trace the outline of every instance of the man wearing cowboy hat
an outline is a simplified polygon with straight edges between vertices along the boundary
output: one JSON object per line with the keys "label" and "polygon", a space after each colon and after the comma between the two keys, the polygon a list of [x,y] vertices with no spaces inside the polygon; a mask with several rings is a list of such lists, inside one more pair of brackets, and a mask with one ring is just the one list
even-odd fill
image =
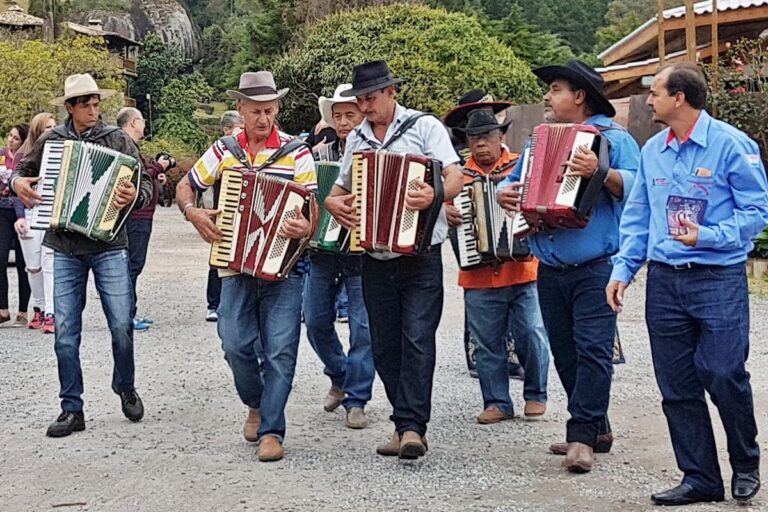
{"label": "man wearing cowboy hat", "polygon": [[[425,255],[401,257],[388,252],[363,255],[362,273],[365,302],[368,310],[375,365],[393,409],[392,418],[396,431],[389,442],[377,448],[379,454],[411,459],[424,455],[426,451],[425,435],[431,411],[431,396],[435,357],[435,333],[441,316],[443,303],[442,265],[440,245],[446,237],[448,225],[442,212],[433,233],[431,250]],[[351,229],[359,222],[358,212],[351,206],[354,196],[350,192],[352,154],[357,151],[385,148],[391,151],[424,155],[442,161],[445,199],[451,199],[460,191],[462,182],[458,157],[453,149],[446,129],[439,120],[400,106],[395,99],[395,85],[404,80],[393,77],[385,61],[375,61],[355,66],[353,72],[352,89],[341,92],[341,96],[355,98],[366,120],[348,136],[339,178],[326,202],[326,207],[341,224]],[[430,207],[434,199],[434,191],[431,186],[421,182],[419,190],[407,192],[406,205],[412,210],[423,210]],[[416,120],[406,131],[398,129]]]}
{"label": "man wearing cowboy hat", "polygon": [[[509,378],[508,369],[509,351],[507,342],[510,329],[515,340],[526,348],[524,396],[525,400],[524,415],[530,419],[539,418],[545,413],[547,397],[546,391],[549,360],[548,342],[539,307],[536,283],[538,261],[534,259],[529,261],[509,262],[484,266],[476,269],[459,271],[459,284],[465,291],[465,311],[469,335],[476,348],[475,356],[485,410],[477,417],[478,423],[489,424],[514,418],[513,404],[509,394]],[[510,121],[499,124],[491,110],[482,108],[469,112],[467,120],[458,132],[464,134],[470,153],[464,167],[464,183],[470,185],[477,176],[496,176],[499,180],[511,172],[518,155],[512,153],[501,143]],[[462,225],[462,215],[451,203],[445,207],[449,224],[454,227]]]}
{"label": "man wearing cowboy hat", "polygon": [[[131,314],[133,299],[128,260],[128,237],[124,226],[112,242],[91,240],[83,235],[64,230],[47,231],[43,243],[55,251],[54,266],[56,324],[55,345],[61,389],[60,394],[62,412],[46,431],[49,437],[62,437],[85,429],[82,394],[83,382],[79,356],[83,310],[89,271],[93,271],[95,281],[111,333],[114,364],[112,388],[120,397],[124,415],[133,422],[143,418],[143,405],[134,387],[133,319]],[[38,180],[45,142],[60,140],[79,140],[104,146],[141,160],[138,148],[126,133],[114,126],[105,126],[100,117],[100,101],[114,95],[116,91],[100,89],[89,74],[68,76],[64,86],[64,96],[54,99],[51,104],[66,107],[68,116],[64,124],[43,135],[35,144],[12,178],[13,190],[29,208],[41,203],[43,197],[32,187]],[[118,189],[115,205],[119,210],[129,205],[138,193],[135,209],[151,203],[153,191],[151,179],[142,168],[139,191],[130,182]]]}
{"label": "man wearing cowboy hat", "polygon": [[[375,375],[367,313],[363,298],[361,272],[362,256],[353,254],[336,254],[315,252],[310,255],[311,266],[304,297],[305,326],[310,343],[325,367],[325,373],[331,380],[332,386],[325,400],[324,409],[330,413],[342,404],[346,410],[345,426],[357,429],[364,428],[369,424],[363,408],[370,399]],[[339,161],[344,151],[347,138],[351,131],[363,121],[363,116],[354,97],[342,97],[339,93],[352,88],[351,84],[340,84],[331,98],[320,96],[319,107],[323,121],[336,131],[338,139],[332,143],[316,148],[320,160]],[[340,287],[346,288],[349,304],[349,350],[346,355],[333,324],[336,316],[335,300]]]}
{"label": "man wearing cowboy hat", "polygon": [[[302,291],[304,283],[305,264],[300,262],[285,281],[268,282],[247,275],[221,270],[222,286],[218,317],[218,331],[226,359],[232,371],[237,391],[241,399],[249,408],[243,431],[245,439],[259,444],[259,461],[279,461],[284,455],[282,444],[286,429],[284,410],[292,387],[299,342]],[[226,91],[229,97],[237,100],[237,109],[244,118],[244,130],[236,134],[234,139],[219,139],[203,155],[177,186],[177,199],[181,212],[207,242],[221,240],[222,234],[212,220],[218,211],[195,207],[195,191],[203,191],[217,184],[222,170],[229,168],[244,169],[260,166],[293,139],[275,127],[275,118],[279,110],[279,100],[287,94],[288,88],[278,90],[271,72],[260,71],[241,74],[238,90]],[[315,168],[310,149],[303,145],[280,157],[267,167],[268,173],[294,181],[311,189],[316,188]],[[280,230],[285,238],[302,239],[310,233],[311,225],[298,209],[296,218],[285,221]],[[263,369],[257,353],[259,343],[264,347]],[[240,150],[230,150],[230,143],[239,145]]]}
{"label": "man wearing cowboy hat", "polygon": [[[570,418],[567,423],[566,444],[556,443],[549,448],[554,453],[567,455],[564,464],[571,472],[590,472],[594,462],[594,452],[608,452],[613,440],[607,415],[613,369],[612,358],[616,326],[616,315],[604,301],[604,291],[611,273],[610,257],[619,249],[618,224],[639,163],[639,146],[625,129],[610,119],[616,112],[602,92],[603,80],[599,73],[581,61],[571,60],[563,66],[546,66],[532,71],[550,87],[544,97],[546,122],[577,123],[595,126],[610,142],[610,169],[588,225],[582,229],[551,229],[529,236],[531,251],[539,259],[538,288],[541,310],[556,368],[567,395]],[[519,211],[522,163],[518,163],[514,171],[506,178],[498,195],[499,204],[511,211]],[[569,165],[571,174],[589,179],[597,170],[597,155],[584,148],[575,153]]]}

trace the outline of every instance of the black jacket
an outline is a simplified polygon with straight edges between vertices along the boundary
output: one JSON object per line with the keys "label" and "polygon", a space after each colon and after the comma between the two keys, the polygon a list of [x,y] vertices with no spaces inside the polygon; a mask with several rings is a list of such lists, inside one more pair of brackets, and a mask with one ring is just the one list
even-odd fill
{"label": "black jacket", "polygon": [[[135,143],[127,134],[117,127],[107,126],[100,121],[97,125],[78,136],[74,132],[67,124],[58,126],[38,139],[29,153],[17,167],[11,178],[11,183],[15,177],[37,177],[39,173],[45,141],[63,140],[78,140],[101,145],[133,157],[141,163],[141,157]],[[128,240],[126,230],[124,225],[114,240],[110,242],[92,240],[81,234],[63,230],[48,230],[45,235],[43,244],[59,252],[77,256],[127,248]],[[152,180],[140,164],[140,184],[138,188],[138,198],[134,208],[140,208],[150,203],[153,192]]]}

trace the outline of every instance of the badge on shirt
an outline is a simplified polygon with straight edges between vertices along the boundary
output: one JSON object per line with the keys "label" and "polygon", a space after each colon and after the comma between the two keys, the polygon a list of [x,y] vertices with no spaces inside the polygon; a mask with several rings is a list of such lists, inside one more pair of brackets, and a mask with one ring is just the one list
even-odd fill
{"label": "badge on shirt", "polygon": [[669,185],[669,182],[667,178],[655,178],[653,181],[653,185],[656,186],[660,187],[664,187]]}
{"label": "badge on shirt", "polygon": [[701,167],[697,167],[695,171],[695,176],[700,177],[711,177],[712,175],[712,171],[706,168]]}
{"label": "badge on shirt", "polygon": [[746,158],[750,166],[754,168],[759,168],[760,164],[760,156],[757,154],[748,154],[747,153]]}

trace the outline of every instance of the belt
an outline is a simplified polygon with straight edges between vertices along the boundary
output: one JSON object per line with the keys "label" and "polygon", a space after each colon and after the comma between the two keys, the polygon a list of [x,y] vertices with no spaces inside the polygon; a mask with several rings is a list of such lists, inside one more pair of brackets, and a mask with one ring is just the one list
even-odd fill
{"label": "belt", "polygon": [[568,271],[577,269],[589,266],[598,263],[610,262],[612,255],[605,255],[582,263],[561,265],[556,266],[548,265],[541,263],[539,264],[554,270],[561,271]]}
{"label": "belt", "polygon": [[649,266],[657,266],[664,269],[671,270],[679,271],[684,270],[696,270],[717,269],[721,269],[725,267],[722,265],[717,265],[703,264],[691,262],[680,264],[674,265],[652,260],[649,262]]}

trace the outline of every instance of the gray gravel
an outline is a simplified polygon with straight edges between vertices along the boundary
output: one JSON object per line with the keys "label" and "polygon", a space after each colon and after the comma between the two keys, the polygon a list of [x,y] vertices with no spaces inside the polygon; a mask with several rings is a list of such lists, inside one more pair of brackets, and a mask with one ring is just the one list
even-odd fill
{"label": "gray gravel", "polygon": [[[618,438],[612,454],[600,456],[592,474],[572,477],[561,468],[561,458],[547,454],[547,446],[564,437],[565,399],[553,367],[550,372],[550,402],[546,420],[532,423],[520,419],[484,427],[473,422],[482,407],[478,383],[467,376],[462,349],[463,308],[461,291],[456,285],[456,267],[448,246],[444,247],[446,303],[438,335],[438,355],[428,456],[414,463],[375,456],[374,446],[391,436],[388,404],[378,379],[368,409],[372,425],[361,432],[343,428],[343,412],[324,413],[321,403],[329,384],[315,355],[303,336],[296,379],[287,410],[286,459],[275,464],[258,463],[256,447],[242,440],[240,431],[246,410],[238,400],[213,325],[204,321],[207,247],[174,210],[158,210],[147,267],[139,282],[140,312],[157,322],[150,331],[136,334],[137,386],[148,410],[143,423],[131,424],[121,416],[118,398],[110,391],[111,354],[106,323],[92,284],[88,296],[81,353],[84,371],[87,431],[60,440],[45,438],[45,429],[58,413],[58,385],[52,337],[25,329],[0,328],[0,397],[5,409],[0,421],[0,511],[35,510],[149,511],[206,510],[351,511],[398,511],[651,510],[649,495],[679,481],[653,376],[644,322],[642,278],[631,290],[620,324],[628,364],[617,367],[611,406],[613,428]],[[752,372],[759,426],[766,425],[768,352],[764,344],[768,318],[768,301],[752,298]],[[746,508],[731,503],[686,508],[685,510],[763,510],[765,496]],[[722,427],[716,426],[725,481],[731,481]],[[522,408],[522,384],[511,380],[513,400]]]}

